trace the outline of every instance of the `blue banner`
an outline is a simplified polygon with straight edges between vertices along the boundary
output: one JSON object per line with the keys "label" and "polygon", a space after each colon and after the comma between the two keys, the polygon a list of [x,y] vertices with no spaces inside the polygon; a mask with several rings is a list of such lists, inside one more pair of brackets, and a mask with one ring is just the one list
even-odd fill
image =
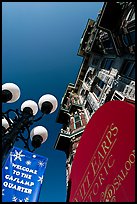
{"label": "blue banner", "polygon": [[37,202],[39,198],[40,191],[43,180],[43,178],[45,171],[48,159],[46,157],[26,151],[16,147],[13,147],[6,161],[2,170],[2,202]]}

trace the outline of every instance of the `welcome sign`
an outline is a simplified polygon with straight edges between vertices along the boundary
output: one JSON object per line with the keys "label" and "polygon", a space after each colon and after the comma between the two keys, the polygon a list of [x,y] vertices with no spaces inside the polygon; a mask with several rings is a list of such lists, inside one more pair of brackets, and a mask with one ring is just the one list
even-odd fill
{"label": "welcome sign", "polygon": [[38,200],[41,187],[43,180],[43,175],[44,175],[48,159],[46,157],[26,151],[16,147],[13,147],[6,161],[2,170],[2,202],[37,202]]}
{"label": "welcome sign", "polygon": [[99,108],[88,123],[82,136],[73,162],[72,167],[70,178],[70,193],[69,202],[135,202],[135,109],[134,105],[127,103],[123,101],[112,101],[105,104]]}

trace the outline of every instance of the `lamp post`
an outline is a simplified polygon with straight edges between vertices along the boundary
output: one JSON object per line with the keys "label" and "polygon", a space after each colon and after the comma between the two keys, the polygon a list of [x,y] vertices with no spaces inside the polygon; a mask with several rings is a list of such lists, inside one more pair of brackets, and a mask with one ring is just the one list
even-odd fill
{"label": "lamp post", "polygon": [[[41,126],[34,127],[30,132],[30,129],[31,125],[41,119],[47,114],[53,113],[56,109],[58,104],[57,100],[54,96],[50,94],[47,94],[42,96],[39,100],[37,106],[37,103],[31,100],[28,100],[22,103],[20,112],[17,108],[16,110],[10,109],[5,112],[2,112],[2,162],[3,162],[9,151],[13,146],[15,142],[15,141],[22,140],[24,144],[24,148],[31,152],[35,151],[35,149],[40,147],[42,143],[44,143],[48,137],[48,133],[45,127]],[[6,83],[2,85],[2,102],[5,103],[12,103],[18,100],[20,96],[20,90],[18,86],[12,83]],[[35,114],[36,115],[38,111],[38,106],[41,111],[41,116],[37,118],[35,118]],[[26,130],[27,134],[25,136],[25,132]]]}

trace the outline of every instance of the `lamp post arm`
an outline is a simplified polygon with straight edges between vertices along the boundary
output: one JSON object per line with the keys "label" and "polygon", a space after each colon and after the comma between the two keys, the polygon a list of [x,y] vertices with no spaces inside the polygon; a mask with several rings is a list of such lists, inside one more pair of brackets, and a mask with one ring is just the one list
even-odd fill
{"label": "lamp post arm", "polygon": [[39,117],[33,120],[35,122],[36,122],[43,118],[45,114],[46,113],[41,113],[43,114]]}
{"label": "lamp post arm", "polygon": [[33,122],[29,120],[31,119],[29,118],[33,117],[29,114],[25,113],[26,114],[22,114],[22,116],[18,118],[17,117],[13,124],[12,128],[9,129],[9,132],[2,137],[2,160],[3,162],[5,158],[9,151],[13,146],[17,137],[21,130],[23,131],[24,127],[25,124],[25,126],[27,125],[31,122],[31,123]]}
{"label": "lamp post arm", "polygon": [[30,138],[28,133],[28,137],[27,138],[23,138],[25,137],[21,134],[23,133],[19,133],[19,135],[18,135],[16,140],[21,139],[22,140],[24,144],[24,149],[25,147],[28,151],[33,152],[35,151],[35,148],[31,149],[30,148],[28,142]]}
{"label": "lamp post arm", "polygon": [[2,117],[4,117],[8,122],[10,127],[12,123],[10,119],[10,113],[14,113],[15,114],[15,118],[13,119],[19,118],[21,115],[21,113],[19,113],[18,109],[14,110],[13,109],[9,109],[8,111],[2,113]]}

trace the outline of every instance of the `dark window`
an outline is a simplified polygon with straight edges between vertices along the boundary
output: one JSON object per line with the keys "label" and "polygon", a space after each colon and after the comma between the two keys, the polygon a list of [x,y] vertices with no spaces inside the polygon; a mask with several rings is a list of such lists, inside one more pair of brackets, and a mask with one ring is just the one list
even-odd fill
{"label": "dark window", "polygon": [[97,57],[97,56],[93,58],[92,63],[93,66],[97,66],[99,63],[100,57]]}
{"label": "dark window", "polygon": [[101,80],[98,82],[98,86],[101,88],[103,88],[103,87],[105,83]]}
{"label": "dark window", "polygon": [[84,88],[81,92],[81,96],[84,97],[85,96],[85,92]]}
{"label": "dark window", "polygon": [[79,104],[79,100],[77,96],[76,96],[71,99],[73,99],[73,103],[78,104]]}
{"label": "dark window", "polygon": [[130,46],[135,44],[135,31],[131,31],[133,32],[130,32],[127,34],[122,35],[123,41],[126,46]]}
{"label": "dark window", "polygon": [[111,66],[113,62],[113,59],[109,59],[107,58],[103,60],[101,66],[101,68],[108,70],[110,70]]}
{"label": "dark window", "polygon": [[106,83],[97,77],[95,77],[94,82],[93,82],[91,87],[90,92],[94,92],[95,93],[97,97],[99,97],[102,90],[105,84]]}
{"label": "dark window", "polygon": [[133,31],[129,33],[130,38],[131,42],[131,45],[135,44],[135,31]]}
{"label": "dark window", "polygon": [[92,78],[92,74],[91,69],[87,74],[87,75],[85,79],[85,83],[86,81],[88,85],[89,84]]}
{"label": "dark window", "polygon": [[80,119],[79,115],[76,114],[74,117],[75,117],[75,122],[79,121]]}
{"label": "dark window", "polygon": [[86,90],[85,96],[85,100],[87,97],[89,92],[90,91]]}
{"label": "dark window", "polygon": [[118,94],[115,92],[115,93],[112,100],[122,100],[124,98]]}
{"label": "dark window", "polygon": [[101,91],[95,86],[93,91],[96,95],[98,98],[100,95]]}
{"label": "dark window", "polygon": [[90,114],[94,111],[93,110],[90,105],[89,102],[86,102],[85,107],[88,111],[90,115],[92,115]]}
{"label": "dark window", "polygon": [[123,65],[121,70],[121,74],[127,77],[131,78],[135,80],[135,62],[133,61],[128,61],[126,60]]}
{"label": "dark window", "polygon": [[129,44],[129,40],[127,35],[123,35],[122,37],[125,45],[128,46]]}
{"label": "dark window", "polygon": [[113,48],[113,44],[111,40],[109,39],[107,40],[106,40],[102,42],[104,46],[104,48],[110,48],[108,49]]}
{"label": "dark window", "polygon": [[134,79],[135,81],[135,64],[134,64],[131,71],[129,75],[129,77]]}
{"label": "dark window", "polygon": [[87,84],[90,84],[90,78],[87,74],[85,81]]}
{"label": "dark window", "polygon": [[80,117],[78,113],[75,113],[74,116],[75,125],[75,129],[76,129],[82,126],[81,118]]}
{"label": "dark window", "polygon": [[111,67],[113,60],[109,59],[106,61],[105,69],[109,70]]}

